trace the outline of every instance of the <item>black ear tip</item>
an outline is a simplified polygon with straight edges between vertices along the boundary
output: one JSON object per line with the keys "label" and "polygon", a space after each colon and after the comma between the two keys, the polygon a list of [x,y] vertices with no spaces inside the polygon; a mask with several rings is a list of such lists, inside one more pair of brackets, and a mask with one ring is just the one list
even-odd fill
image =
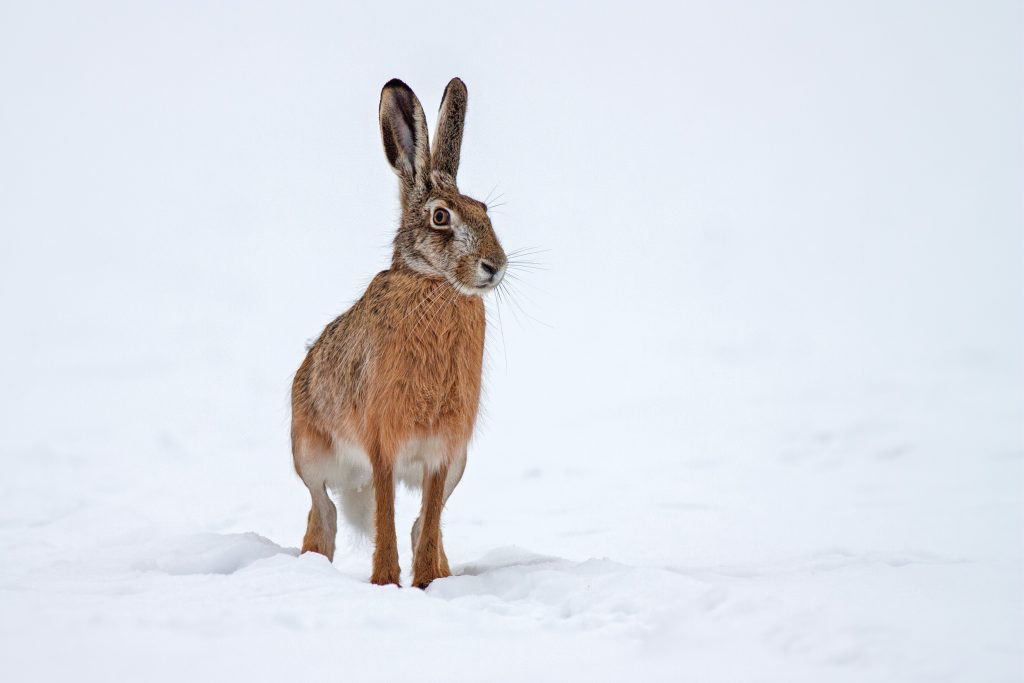
{"label": "black ear tip", "polygon": [[383,86],[382,92],[392,88],[395,88],[410,92],[412,92],[411,88],[405,83],[401,80],[397,78],[392,78]]}

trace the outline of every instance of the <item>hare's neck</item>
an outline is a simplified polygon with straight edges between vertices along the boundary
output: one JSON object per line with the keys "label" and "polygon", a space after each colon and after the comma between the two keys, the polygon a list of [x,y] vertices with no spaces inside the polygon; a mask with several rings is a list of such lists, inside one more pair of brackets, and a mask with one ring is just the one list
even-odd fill
{"label": "hare's neck", "polygon": [[444,280],[431,280],[405,305],[412,313],[404,318],[402,329],[395,330],[411,347],[434,353],[454,352],[462,348],[473,349],[478,345],[482,348],[484,332],[484,312],[482,300],[478,297],[464,295]]}
{"label": "hare's neck", "polygon": [[408,254],[400,250],[396,250],[393,255],[391,269],[392,271],[403,272],[424,277],[433,280],[444,280],[444,274],[423,258],[414,254]]}

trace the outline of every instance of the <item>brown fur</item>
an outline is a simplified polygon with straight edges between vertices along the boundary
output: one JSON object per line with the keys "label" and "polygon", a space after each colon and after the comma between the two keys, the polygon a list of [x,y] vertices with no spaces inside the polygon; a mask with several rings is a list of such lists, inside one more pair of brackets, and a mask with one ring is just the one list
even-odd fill
{"label": "brown fur", "polygon": [[[292,394],[292,443],[295,468],[309,488],[313,502],[302,549],[333,557],[337,512],[326,492],[322,467],[330,467],[339,443],[357,444],[366,454],[372,471],[375,544],[371,582],[378,584],[399,583],[400,576],[394,520],[394,481],[403,446],[423,439],[440,445],[440,457],[424,463],[422,514],[414,531],[414,584],[421,587],[450,573],[441,538],[440,517],[445,500],[461,476],[466,446],[472,434],[479,404],[485,325],[483,294],[499,282],[507,259],[492,229],[484,204],[461,194],[455,184],[466,103],[465,85],[455,78],[446,89],[432,156],[426,150],[426,124],[418,101],[406,85],[394,80],[385,86],[381,100],[381,128],[386,154],[400,180],[403,211],[390,270],[379,273],[353,307],[328,325],[307,354],[294,379]],[[441,227],[431,220],[438,207],[451,211],[452,224]],[[447,480],[450,466],[455,476]]]}
{"label": "brown fur", "polygon": [[372,569],[371,582],[377,585],[400,584],[400,568],[397,547],[397,540],[394,523],[394,483],[393,464],[378,453],[370,453],[373,473],[373,486],[375,497],[375,526],[377,530]]}
{"label": "brown fur", "polygon": [[293,424],[301,431],[292,438],[328,444],[326,434],[338,434],[365,445],[369,453],[377,451],[384,462],[393,466],[400,446],[413,437],[442,436],[454,452],[471,438],[479,401],[485,325],[482,299],[462,295],[446,282],[423,277],[401,268],[377,274],[364,296],[350,310],[331,323],[309,351],[293,382]]}

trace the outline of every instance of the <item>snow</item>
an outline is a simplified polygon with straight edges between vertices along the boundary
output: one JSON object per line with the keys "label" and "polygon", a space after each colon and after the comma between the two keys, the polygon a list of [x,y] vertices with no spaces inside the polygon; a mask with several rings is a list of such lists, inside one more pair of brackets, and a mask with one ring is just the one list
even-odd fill
{"label": "snow", "polygon": [[[1020,3],[682,4],[560,5],[523,3],[351,8],[340,4],[10,4],[0,7],[0,311],[0,372],[7,390],[0,400],[0,657],[4,680],[368,680],[1021,681],[1024,677],[1024,115]],[[342,530],[335,562],[298,552],[309,502],[288,454],[288,387],[305,345],[386,266],[397,207],[396,185],[380,147],[375,110],[381,84],[398,75],[417,91],[432,122],[445,82],[459,74],[471,91],[460,186],[481,199],[494,189],[493,224],[507,248],[536,247],[542,269],[517,272],[515,302],[490,300],[485,400],[466,475],[444,511],[445,544],[456,575],[421,590],[368,585],[371,545]],[[415,496],[402,490],[398,503],[403,579],[408,584]]]}

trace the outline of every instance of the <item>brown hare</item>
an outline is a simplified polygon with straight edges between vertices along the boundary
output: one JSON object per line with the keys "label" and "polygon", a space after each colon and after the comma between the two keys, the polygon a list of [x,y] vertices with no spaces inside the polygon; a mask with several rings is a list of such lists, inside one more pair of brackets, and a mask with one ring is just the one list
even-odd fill
{"label": "brown hare", "polygon": [[312,503],[302,549],[334,558],[337,512],[328,490],[340,501],[345,518],[361,531],[376,533],[371,583],[399,585],[400,575],[394,515],[395,479],[422,489],[422,507],[412,530],[414,586],[421,587],[451,574],[441,539],[440,518],[442,508],[462,476],[479,405],[485,326],[483,296],[501,282],[507,268],[507,258],[493,230],[485,204],[460,193],[456,181],[468,94],[462,80],[454,78],[444,91],[432,146],[421,104],[411,89],[399,79],[388,81],[381,93],[379,117],[385,155],[399,179],[402,212],[390,268],[375,276],[362,297],[346,312],[329,324],[311,347],[296,374],[292,390],[292,447],[295,469],[311,493]]}

